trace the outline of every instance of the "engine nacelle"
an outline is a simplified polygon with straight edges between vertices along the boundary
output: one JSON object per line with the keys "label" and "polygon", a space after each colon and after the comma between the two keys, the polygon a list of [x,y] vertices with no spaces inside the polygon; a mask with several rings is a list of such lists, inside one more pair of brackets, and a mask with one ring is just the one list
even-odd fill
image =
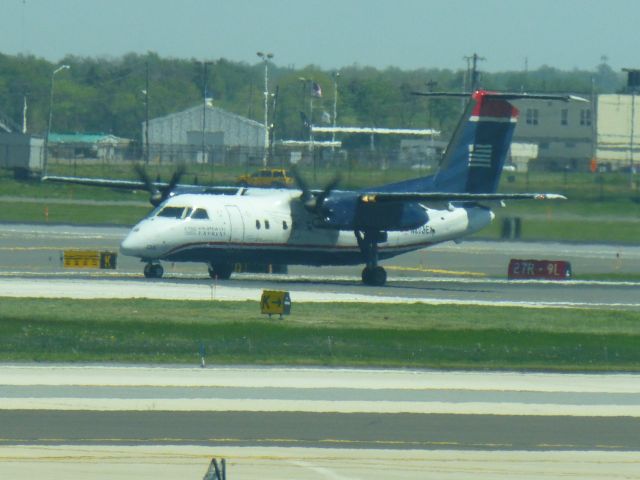
{"label": "engine nacelle", "polygon": [[419,227],[428,221],[428,215],[425,209],[416,202],[395,202],[391,201],[377,202],[364,202],[360,200],[360,195],[355,192],[335,192],[325,200],[319,210],[318,226],[326,228],[345,230],[359,230],[396,231],[411,230]]}

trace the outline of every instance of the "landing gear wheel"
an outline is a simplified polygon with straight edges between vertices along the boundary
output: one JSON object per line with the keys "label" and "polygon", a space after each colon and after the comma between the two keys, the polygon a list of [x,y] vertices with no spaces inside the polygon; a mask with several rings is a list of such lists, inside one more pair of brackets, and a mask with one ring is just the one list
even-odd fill
{"label": "landing gear wheel", "polygon": [[163,275],[164,271],[163,267],[159,264],[152,264],[150,263],[144,266],[144,276],[147,278],[161,278]]}
{"label": "landing gear wheel", "polygon": [[386,282],[387,274],[383,267],[378,266],[372,267],[367,267],[363,268],[362,275],[362,280],[364,284],[374,286],[383,286]]}
{"label": "landing gear wheel", "polygon": [[233,271],[233,264],[209,264],[208,271],[211,278],[216,278],[220,280],[225,280],[229,279]]}
{"label": "landing gear wheel", "polygon": [[369,230],[363,233],[359,231],[355,231],[356,240],[366,263],[366,265],[362,272],[362,281],[365,285],[378,286],[382,286],[386,283],[387,275],[383,267],[378,266],[378,243],[387,242],[387,233],[383,231]]}

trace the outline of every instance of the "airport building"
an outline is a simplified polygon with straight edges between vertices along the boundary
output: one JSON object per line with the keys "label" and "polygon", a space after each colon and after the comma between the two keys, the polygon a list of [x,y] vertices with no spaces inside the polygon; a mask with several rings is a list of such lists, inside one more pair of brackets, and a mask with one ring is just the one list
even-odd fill
{"label": "airport building", "polygon": [[619,170],[637,166],[640,161],[639,131],[640,127],[640,104],[636,94],[608,94],[598,96],[597,104],[598,118],[596,157],[599,165],[606,170]]}
{"label": "airport building", "polygon": [[[595,117],[590,103],[529,100],[520,100],[513,102],[520,111],[520,115],[513,139],[514,143],[536,146],[535,155],[529,162],[520,160],[513,163],[518,165],[518,171],[527,168],[533,170],[560,171],[566,169],[573,171],[588,170],[594,150],[593,141],[595,125]],[[526,158],[526,154],[519,152],[519,158]]]}
{"label": "airport building", "polygon": [[[149,157],[151,161],[168,162],[196,162],[206,163],[223,161],[225,153],[230,149],[242,150],[249,156],[262,156],[264,148],[264,125],[253,120],[226,111],[208,103],[205,108],[202,104],[188,109],[149,121]],[[145,123],[142,122],[142,138],[145,143]]]}

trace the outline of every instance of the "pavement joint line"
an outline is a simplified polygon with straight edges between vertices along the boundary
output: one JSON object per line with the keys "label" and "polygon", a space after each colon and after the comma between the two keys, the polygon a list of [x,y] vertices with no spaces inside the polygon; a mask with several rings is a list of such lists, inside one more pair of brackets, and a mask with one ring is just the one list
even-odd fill
{"label": "pavement joint line", "polygon": [[142,399],[128,400],[108,398],[0,398],[0,411],[32,410],[65,411],[117,412],[122,411],[163,412],[291,412],[339,414],[365,413],[439,415],[449,414],[462,415],[517,416],[531,416],[535,417],[554,416],[601,418],[613,417],[640,418],[640,405],[589,405],[527,404],[497,401],[493,402],[469,402],[453,404],[446,402],[349,401],[315,400],[275,400],[219,399],[215,398],[201,399]]}

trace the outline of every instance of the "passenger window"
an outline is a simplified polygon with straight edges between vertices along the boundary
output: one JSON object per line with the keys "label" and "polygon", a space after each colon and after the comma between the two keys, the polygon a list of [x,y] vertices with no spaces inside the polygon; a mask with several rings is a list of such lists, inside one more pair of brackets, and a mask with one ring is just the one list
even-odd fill
{"label": "passenger window", "polygon": [[258,231],[261,227],[260,221],[258,220],[256,220],[256,229],[258,229]]}
{"label": "passenger window", "polygon": [[279,171],[275,171],[277,172],[274,172],[274,177],[284,177],[283,172]]}
{"label": "passenger window", "polygon": [[266,220],[264,221],[265,225],[265,229],[270,229],[270,225],[269,220]]}
{"label": "passenger window", "polygon": [[197,219],[195,220],[204,219],[209,219],[209,217],[206,210],[201,208],[199,208],[195,210],[191,216],[192,219]]}

